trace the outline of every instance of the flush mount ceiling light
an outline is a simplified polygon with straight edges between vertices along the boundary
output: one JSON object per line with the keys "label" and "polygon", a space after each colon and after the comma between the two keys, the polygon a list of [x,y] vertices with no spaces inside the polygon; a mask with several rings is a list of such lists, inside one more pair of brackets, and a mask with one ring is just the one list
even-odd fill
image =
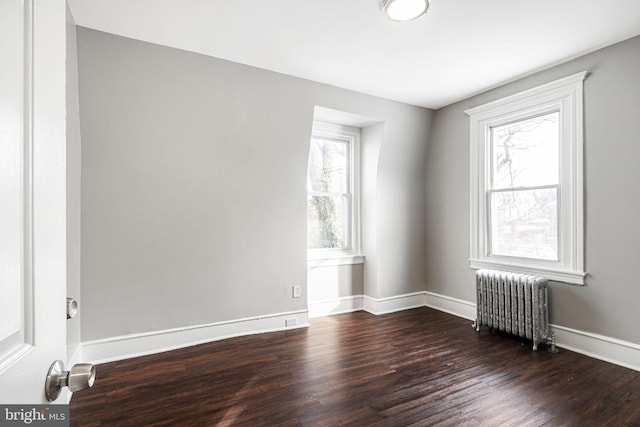
{"label": "flush mount ceiling light", "polygon": [[380,6],[388,19],[392,21],[410,21],[416,19],[426,13],[429,6],[429,0],[381,0]]}

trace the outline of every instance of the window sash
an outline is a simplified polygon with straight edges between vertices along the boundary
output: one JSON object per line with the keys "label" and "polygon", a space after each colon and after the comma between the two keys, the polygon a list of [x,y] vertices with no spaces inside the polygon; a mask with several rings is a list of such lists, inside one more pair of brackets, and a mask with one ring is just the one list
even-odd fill
{"label": "window sash", "polygon": [[[482,215],[485,219],[483,233],[485,242],[483,259],[500,258],[512,259],[514,262],[525,263],[529,262],[556,263],[561,263],[562,238],[562,223],[560,215],[560,208],[562,204],[560,197],[562,182],[561,178],[562,172],[562,165],[559,160],[556,172],[557,183],[540,185],[495,187],[495,154],[496,144],[494,132],[496,128],[527,121],[550,114],[558,113],[560,117],[558,125],[558,157],[561,156],[564,134],[562,117],[563,107],[561,103],[553,102],[520,111],[516,114],[510,114],[488,120],[484,123],[484,139],[477,142],[481,145],[480,149],[485,153],[484,160],[485,179],[481,184],[486,197],[484,202]],[[556,189],[556,203],[555,222],[556,238],[555,256],[526,256],[515,253],[500,253],[495,251],[496,245],[494,239],[498,237],[495,233],[497,225],[495,215],[491,201],[494,193]]]}
{"label": "window sash", "polygon": [[[487,190],[486,195],[487,222],[486,229],[487,241],[486,256],[490,257],[494,256],[505,257],[516,259],[528,259],[538,261],[547,261],[560,262],[561,239],[560,202],[560,185],[541,185],[543,186],[519,187]],[[508,253],[501,253],[495,250],[496,245],[494,239],[498,237],[494,234],[498,224],[492,201],[492,195],[511,192],[515,193],[520,192],[537,191],[540,190],[555,190],[555,198],[556,208],[553,216],[554,220],[554,226],[556,235],[555,240],[555,256],[551,257],[518,255],[514,252]]]}
{"label": "window sash", "polygon": [[[316,135],[312,135],[311,142],[317,141],[330,144],[343,145],[346,147],[345,152],[345,166],[344,164],[345,171],[344,189],[348,191],[342,193],[352,193],[352,170],[352,141],[348,138],[338,136],[324,137]],[[308,193],[315,192],[322,193],[322,191],[315,190],[312,188],[308,189]],[[338,194],[341,192],[323,192],[326,193]],[[309,176],[309,169],[307,172]]]}
{"label": "window sash", "polygon": [[328,199],[334,202],[334,206],[343,214],[337,217],[335,222],[331,224],[335,229],[331,232],[335,234],[332,238],[338,241],[336,243],[343,242],[334,246],[330,246],[326,247],[321,244],[324,242],[322,235],[328,232],[322,233],[322,228],[328,225],[318,221],[316,222],[319,227],[317,235],[313,236],[311,229],[308,232],[309,245],[313,240],[317,240],[320,245],[307,248],[310,250],[351,250],[351,199],[350,195],[310,195],[307,202],[312,204],[311,199]]}
{"label": "window sash", "polygon": [[[541,182],[545,182],[551,184],[560,184],[561,162],[561,151],[563,134],[562,131],[562,108],[559,103],[556,107],[552,106],[544,106],[538,109],[532,114],[528,112],[519,115],[515,118],[509,117],[507,121],[502,120],[494,121],[487,125],[487,134],[488,138],[486,142],[488,146],[487,152],[488,156],[488,168],[490,174],[490,178],[486,184],[487,188],[503,188],[495,185],[499,178],[497,172],[496,162],[497,154],[497,147],[499,143],[496,133],[496,129],[512,125],[523,124],[546,116],[557,115],[557,126],[556,130],[557,146],[554,154],[555,158],[553,159],[557,164],[554,169],[554,177],[537,177]],[[521,147],[514,146],[511,150],[519,151]],[[513,154],[517,165],[519,156]],[[534,155],[534,164],[535,162],[535,148],[530,154]],[[517,185],[512,188],[520,187],[523,185]],[[512,178],[512,183],[514,179],[522,180],[517,178]]]}

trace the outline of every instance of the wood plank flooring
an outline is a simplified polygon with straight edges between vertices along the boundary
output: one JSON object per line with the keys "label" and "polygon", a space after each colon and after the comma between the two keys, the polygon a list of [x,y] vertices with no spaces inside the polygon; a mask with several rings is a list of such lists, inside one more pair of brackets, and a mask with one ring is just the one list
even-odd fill
{"label": "wood plank flooring", "polygon": [[561,349],[560,353],[550,354],[543,345],[538,352],[532,351],[530,343],[502,334],[494,334],[485,329],[476,334],[470,321],[426,308],[421,308],[380,316],[359,312],[313,319],[309,328],[234,338],[159,354],[99,365],[97,381],[93,388],[74,395],[71,402],[71,426],[461,426],[640,426],[640,373]]}

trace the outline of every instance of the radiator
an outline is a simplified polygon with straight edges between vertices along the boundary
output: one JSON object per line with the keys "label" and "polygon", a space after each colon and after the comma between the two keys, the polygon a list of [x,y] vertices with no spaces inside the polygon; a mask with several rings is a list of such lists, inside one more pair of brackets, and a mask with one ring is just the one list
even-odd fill
{"label": "radiator", "polygon": [[537,350],[538,344],[547,342],[549,335],[547,286],[547,280],[543,277],[483,269],[476,272],[477,306],[476,331],[480,331],[480,326],[486,326],[518,336],[532,340],[533,344],[533,350]]}

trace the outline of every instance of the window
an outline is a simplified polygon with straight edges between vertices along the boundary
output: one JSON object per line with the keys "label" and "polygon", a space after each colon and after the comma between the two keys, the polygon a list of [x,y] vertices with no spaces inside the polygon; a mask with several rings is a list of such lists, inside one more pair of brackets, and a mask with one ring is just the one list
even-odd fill
{"label": "window", "polygon": [[349,257],[359,255],[360,247],[359,195],[359,147],[360,131],[356,128],[314,121],[309,151],[307,174],[307,228],[307,244],[310,259],[343,258],[344,263],[359,262]]}
{"label": "window", "polygon": [[475,268],[495,268],[545,276],[549,279],[577,284],[584,284],[583,209],[582,84],[587,72],[583,72],[467,111],[470,116],[471,129],[471,246],[470,267]]}

